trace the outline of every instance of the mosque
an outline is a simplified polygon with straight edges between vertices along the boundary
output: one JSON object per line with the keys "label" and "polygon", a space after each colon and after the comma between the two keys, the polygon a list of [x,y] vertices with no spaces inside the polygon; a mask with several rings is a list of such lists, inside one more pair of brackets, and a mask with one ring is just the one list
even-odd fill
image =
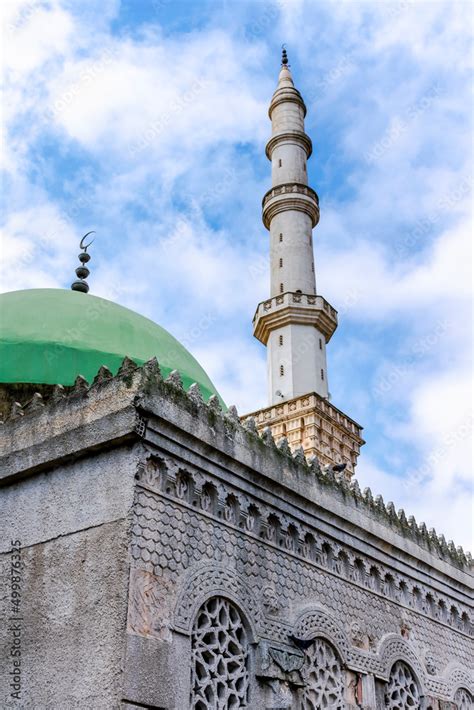
{"label": "mosque", "polygon": [[317,291],[312,232],[319,220],[319,197],[308,184],[307,165],[313,146],[304,128],[306,107],[283,53],[277,86],[270,103],[271,136],[265,150],[271,165],[271,187],[262,200],[262,220],[270,236],[271,294],[257,306],[253,321],[254,335],[267,349],[268,406],[240,417],[234,406],[226,406],[207,374],[190,353],[163,328],[137,313],[88,293],[88,245],[83,242],[72,290],[36,289],[7,293],[0,296],[1,534],[2,620],[0,638],[2,657],[0,707],[65,710],[153,709],[180,710],[306,710],[381,709],[466,710],[474,707],[472,592],[472,558],[468,553],[358,484],[353,475],[363,440],[361,426],[329,400],[326,350],[337,325],[337,310]]}

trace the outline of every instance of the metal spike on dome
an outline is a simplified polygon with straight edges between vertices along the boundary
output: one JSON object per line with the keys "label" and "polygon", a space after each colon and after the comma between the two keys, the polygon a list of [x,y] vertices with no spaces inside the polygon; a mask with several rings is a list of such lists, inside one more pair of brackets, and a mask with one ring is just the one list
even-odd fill
{"label": "metal spike on dome", "polygon": [[97,372],[92,383],[92,386],[99,386],[109,381],[113,378],[113,374],[107,366],[102,365]]}
{"label": "metal spike on dome", "polygon": [[285,44],[283,44],[282,47],[282,57],[281,62],[282,66],[287,66],[288,64],[288,59],[287,52],[285,46]]}
{"label": "metal spike on dome", "polygon": [[138,365],[131,359],[126,355],[123,360],[117,373],[117,377],[126,378],[133,374],[138,368]]}
{"label": "metal spike on dome", "polygon": [[84,280],[90,275],[90,271],[87,265],[91,257],[87,252],[88,247],[93,243],[94,239],[93,239],[86,244],[84,242],[88,236],[95,233],[94,231],[90,231],[85,234],[81,240],[80,245],[81,252],[78,256],[80,262],[81,262],[80,266],[76,268],[75,272],[78,279],[71,284],[71,290],[84,293],[88,293],[89,289],[89,284]]}
{"label": "metal spike on dome", "polygon": [[213,395],[211,395],[208,401],[208,408],[217,413],[221,413],[222,412],[222,408],[219,399],[214,393]]}
{"label": "metal spike on dome", "polygon": [[181,376],[178,370],[172,370],[169,374],[167,378],[165,380],[166,383],[169,383],[176,387],[176,388],[183,389],[183,384]]}
{"label": "metal spike on dome", "polygon": [[41,393],[35,392],[32,397],[30,401],[25,405],[24,410],[27,414],[35,412],[43,409],[45,405]]}
{"label": "metal spike on dome", "polygon": [[188,389],[187,393],[189,397],[195,404],[200,405],[204,404],[204,402],[201,391],[200,387],[197,383],[193,383]]}
{"label": "metal spike on dome", "polygon": [[82,375],[78,375],[75,380],[73,387],[70,393],[70,397],[78,397],[83,396],[87,394],[89,389],[89,383]]}
{"label": "metal spike on dome", "polygon": [[14,420],[24,416],[24,413],[22,405],[18,402],[14,401],[11,405],[9,419]]}

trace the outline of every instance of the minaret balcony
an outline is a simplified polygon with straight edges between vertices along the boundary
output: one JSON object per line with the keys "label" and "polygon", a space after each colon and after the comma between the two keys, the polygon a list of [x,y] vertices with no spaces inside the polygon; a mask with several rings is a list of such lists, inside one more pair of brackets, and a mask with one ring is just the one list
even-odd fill
{"label": "minaret balcony", "polygon": [[254,335],[259,341],[266,345],[272,331],[290,324],[299,324],[313,326],[319,330],[328,343],[337,327],[337,312],[321,295],[311,295],[294,292],[286,292],[260,303],[257,308],[253,321]]}
{"label": "minaret balcony", "polygon": [[299,91],[293,86],[282,86],[277,88],[272,97],[268,112],[269,118],[272,119],[272,113],[277,106],[287,103],[295,103],[299,105],[303,112],[303,119],[306,115],[307,111],[305,103]]}
{"label": "minaret balcony", "polygon": [[313,229],[319,221],[319,199],[317,193],[310,187],[301,183],[285,183],[271,188],[265,195],[262,202],[262,219],[265,227],[269,229],[272,220],[274,216],[282,212],[294,210],[303,212],[309,215],[312,221]]}
{"label": "minaret balcony", "polygon": [[304,149],[308,159],[312,153],[312,143],[310,137],[303,131],[289,130],[287,131],[283,131],[273,134],[268,141],[265,149],[267,158],[271,161],[274,148],[278,145],[287,144],[292,144],[300,146]]}

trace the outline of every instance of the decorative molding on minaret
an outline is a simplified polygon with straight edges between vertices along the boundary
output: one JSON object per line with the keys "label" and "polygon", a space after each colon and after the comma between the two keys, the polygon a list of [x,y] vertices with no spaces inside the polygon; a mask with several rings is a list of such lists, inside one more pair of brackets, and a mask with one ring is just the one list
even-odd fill
{"label": "decorative molding on minaret", "polygon": [[295,87],[289,66],[287,52],[283,46],[281,65],[277,87],[270,102],[269,117],[272,123],[272,134],[266,146],[266,154],[272,165],[272,186],[262,200],[262,220],[270,235],[271,297],[258,305],[253,321],[254,336],[267,347],[268,407],[254,414],[258,429],[270,427],[275,438],[286,436],[293,450],[301,445],[307,455],[317,455],[323,464],[346,465],[346,476],[351,477],[363,441],[360,426],[344,415],[329,402],[326,347],[337,327],[337,311],[317,292],[313,250],[312,230],[319,222],[319,199],[313,188],[308,185],[307,162],[312,153],[312,141],[305,131],[306,106],[300,93]]}

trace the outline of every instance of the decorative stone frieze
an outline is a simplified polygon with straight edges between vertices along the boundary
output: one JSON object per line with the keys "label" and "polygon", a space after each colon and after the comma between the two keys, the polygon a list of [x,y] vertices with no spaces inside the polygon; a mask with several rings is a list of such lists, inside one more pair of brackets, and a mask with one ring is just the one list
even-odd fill
{"label": "decorative stone frieze", "polygon": [[[155,459],[151,456],[145,465],[140,465],[137,474],[139,483],[170,500],[174,499],[197,511],[216,520],[219,524],[236,530],[243,535],[280,550],[290,556],[304,560],[309,565],[327,570],[331,574],[362,590],[366,590],[373,596],[386,600],[399,607],[401,613],[403,609],[431,619],[438,624],[449,626],[468,637],[474,635],[468,608],[409,578],[352,548],[323,535],[316,529],[303,525],[297,519],[285,514],[253,497],[233,489],[227,485],[215,482],[200,472],[182,469],[177,463],[169,460],[156,459],[156,477],[150,474]],[[183,598],[176,622],[181,627],[186,628],[185,618],[191,619],[193,606],[199,602],[199,595],[219,589],[218,578],[228,578],[230,572],[223,567],[216,578],[216,569],[210,577],[206,568],[196,571],[197,579]],[[233,586],[238,585],[243,595],[245,587],[243,580],[233,574]],[[248,599],[246,603],[255,611],[257,602]],[[234,503],[233,513],[229,514],[229,501]],[[268,605],[267,592],[263,603]]]}

